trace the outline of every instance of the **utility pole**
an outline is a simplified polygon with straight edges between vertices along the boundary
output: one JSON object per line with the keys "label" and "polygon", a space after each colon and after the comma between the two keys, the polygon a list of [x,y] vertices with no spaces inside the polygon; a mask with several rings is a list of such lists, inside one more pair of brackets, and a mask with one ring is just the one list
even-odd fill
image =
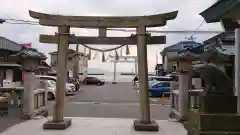
{"label": "utility pole", "polygon": [[[77,44],[76,47],[74,59],[75,64],[74,67],[74,79],[79,81],[79,44]],[[77,82],[78,84],[75,84],[76,89],[78,92],[79,89],[79,82]]]}
{"label": "utility pole", "polygon": [[114,72],[112,84],[116,84],[117,83],[116,80],[116,70],[117,60],[115,58],[114,63]]}
{"label": "utility pole", "polygon": [[[111,60],[109,61],[114,63],[114,73],[113,80],[112,84],[116,84],[116,67],[117,63],[133,63],[134,61],[135,67],[135,75],[139,74],[138,73],[137,68],[137,56],[119,56],[119,59],[121,59],[121,58],[125,60]],[[134,59],[133,61],[126,60],[127,58]]]}

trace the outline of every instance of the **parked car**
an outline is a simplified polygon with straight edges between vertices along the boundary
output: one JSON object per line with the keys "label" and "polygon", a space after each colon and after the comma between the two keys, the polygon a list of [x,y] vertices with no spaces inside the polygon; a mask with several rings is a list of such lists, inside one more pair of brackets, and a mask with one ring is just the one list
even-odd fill
{"label": "parked car", "polygon": [[44,80],[40,80],[40,84],[41,83],[47,86],[47,90],[46,88],[47,92],[47,99],[50,100],[54,100],[56,96],[56,85],[53,80],[48,80],[42,79]]}
{"label": "parked car", "polygon": [[101,80],[95,77],[86,77],[83,81],[84,86],[85,85],[90,84],[103,85],[105,84],[104,80]]}
{"label": "parked car", "polygon": [[[66,83],[66,95],[72,95],[76,93],[74,93],[75,91],[75,85],[71,83]],[[57,78],[54,76],[44,76],[38,75],[35,77],[38,77],[42,80],[53,80],[53,84],[54,82],[56,86],[56,82]]]}
{"label": "parked car", "polygon": [[[171,78],[170,77],[160,76],[149,76],[148,79],[148,86],[152,86],[154,84],[158,82],[167,82],[171,81]],[[135,84],[134,82],[134,86],[136,90],[139,90],[139,82],[138,80]]]}
{"label": "parked car", "polygon": [[160,82],[156,82],[151,85],[150,84],[148,89],[149,91],[149,96],[156,96],[154,95],[159,96],[160,96],[164,93],[166,92],[170,92],[170,82],[168,82],[164,81],[166,82],[162,81]]}
{"label": "parked car", "polygon": [[148,81],[164,81],[165,82],[172,81],[172,77],[168,76],[149,76],[148,79]]}
{"label": "parked car", "polygon": [[79,88],[80,85],[79,80],[78,80],[74,78],[68,78],[67,81],[68,84],[72,84],[69,86],[73,87],[74,85],[75,91],[78,91],[80,87]]}

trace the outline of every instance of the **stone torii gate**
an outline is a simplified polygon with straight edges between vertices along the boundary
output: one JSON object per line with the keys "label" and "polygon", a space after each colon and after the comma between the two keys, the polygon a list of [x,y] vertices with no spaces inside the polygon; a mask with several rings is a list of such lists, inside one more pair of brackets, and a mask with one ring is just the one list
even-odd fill
{"label": "stone torii gate", "polygon": [[[71,16],[53,15],[47,14],[31,11],[28,12],[32,18],[39,19],[39,24],[45,26],[49,26],[58,27],[58,32],[55,36],[47,35],[40,35],[40,42],[45,43],[58,43],[58,50],[57,75],[56,101],[54,111],[53,120],[46,122],[43,127],[45,129],[65,129],[71,125],[71,119],[64,119],[63,112],[65,93],[65,87],[67,72],[66,68],[67,60],[67,51],[69,44],[117,44],[132,45],[137,44],[137,48],[139,75],[140,84],[141,112],[141,120],[134,121],[134,126],[135,130],[142,131],[158,131],[158,126],[156,122],[150,119],[150,110],[148,90],[148,85],[147,50],[146,44],[165,44],[166,40],[166,36],[160,36],[150,37],[146,32],[146,27],[152,27],[165,26],[168,20],[172,20],[176,18],[178,11],[155,15],[147,16],[140,16],[118,17],[112,17],[94,16],[96,17],[88,16]],[[70,34],[70,27],[85,28],[97,28],[101,29],[112,28],[136,28],[136,36],[126,37],[107,37],[103,36],[95,37],[78,37]]]}

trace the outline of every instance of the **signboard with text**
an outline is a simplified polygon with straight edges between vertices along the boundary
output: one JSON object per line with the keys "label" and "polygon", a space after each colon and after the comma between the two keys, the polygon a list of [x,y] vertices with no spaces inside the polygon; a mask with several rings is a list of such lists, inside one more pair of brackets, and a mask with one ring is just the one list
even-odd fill
{"label": "signboard with text", "polygon": [[32,44],[30,43],[26,43],[21,45],[24,45],[22,46],[28,47],[32,47]]}

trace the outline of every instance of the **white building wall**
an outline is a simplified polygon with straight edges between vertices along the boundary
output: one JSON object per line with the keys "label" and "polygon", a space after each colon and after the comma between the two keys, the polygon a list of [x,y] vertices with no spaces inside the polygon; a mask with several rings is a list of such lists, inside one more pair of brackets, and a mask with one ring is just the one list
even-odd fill
{"label": "white building wall", "polygon": [[173,67],[172,66],[177,62],[169,61],[169,58],[177,56],[177,52],[166,52],[163,65],[165,73],[166,72],[172,72]]}

